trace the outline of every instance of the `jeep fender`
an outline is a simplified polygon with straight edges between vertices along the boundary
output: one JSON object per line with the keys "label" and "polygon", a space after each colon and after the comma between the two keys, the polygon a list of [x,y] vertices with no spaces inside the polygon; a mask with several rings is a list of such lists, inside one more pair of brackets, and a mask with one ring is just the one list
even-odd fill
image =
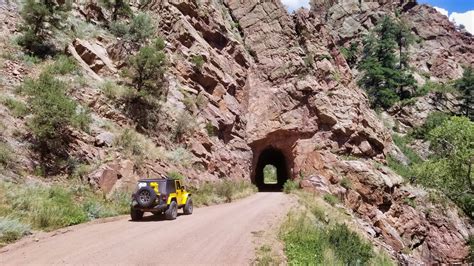
{"label": "jeep fender", "polygon": [[173,201],[177,202],[177,200],[176,196],[172,195],[174,196],[169,196],[167,201],[167,205],[171,204],[172,200]]}
{"label": "jeep fender", "polygon": [[184,205],[187,201],[187,199],[191,197],[191,193],[187,193],[183,195],[183,203]]}

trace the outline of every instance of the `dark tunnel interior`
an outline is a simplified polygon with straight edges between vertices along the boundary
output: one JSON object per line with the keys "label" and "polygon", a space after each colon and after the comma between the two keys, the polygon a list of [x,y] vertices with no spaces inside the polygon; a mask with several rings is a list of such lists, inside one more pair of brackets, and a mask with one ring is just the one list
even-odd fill
{"label": "dark tunnel interior", "polygon": [[[284,183],[288,180],[289,176],[289,171],[287,161],[284,155],[280,150],[273,148],[267,148],[260,153],[255,170],[255,173],[253,182],[257,186],[259,191],[269,191],[273,192],[282,191]],[[266,165],[272,165],[276,168],[277,174],[277,183],[273,184],[265,184],[264,179],[264,169]]]}

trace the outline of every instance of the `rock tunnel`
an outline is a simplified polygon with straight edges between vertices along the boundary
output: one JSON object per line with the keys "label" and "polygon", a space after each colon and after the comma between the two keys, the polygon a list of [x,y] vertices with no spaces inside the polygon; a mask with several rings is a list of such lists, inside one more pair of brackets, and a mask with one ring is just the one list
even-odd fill
{"label": "rock tunnel", "polygon": [[[258,187],[259,191],[281,191],[285,182],[290,178],[290,170],[287,159],[282,151],[276,148],[268,147],[258,154],[256,158],[256,164],[254,170],[252,181]],[[264,168],[269,165],[274,166],[276,170],[276,182],[265,182],[264,177]]]}

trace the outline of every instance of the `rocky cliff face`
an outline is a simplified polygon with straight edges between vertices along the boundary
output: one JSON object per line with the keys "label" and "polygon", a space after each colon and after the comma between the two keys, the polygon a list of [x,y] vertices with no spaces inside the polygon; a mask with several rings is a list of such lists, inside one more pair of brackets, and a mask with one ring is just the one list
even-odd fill
{"label": "rocky cliff face", "polygon": [[417,43],[411,47],[411,64],[419,75],[423,75],[435,81],[444,81],[456,79],[462,76],[463,66],[474,65],[474,41],[472,35],[466,31],[457,29],[447,18],[428,5],[418,5],[415,0],[400,0],[388,1],[384,0],[374,1],[361,1],[355,0],[335,1],[314,0],[312,13],[324,20],[339,46],[346,46],[352,42],[360,42],[368,31],[375,26],[378,20],[385,15],[397,15],[409,25],[413,32],[418,38]]}
{"label": "rocky cliff face", "polygon": [[[168,156],[153,159],[147,158],[140,168],[113,148],[114,134],[99,126],[107,121],[119,127],[133,125],[131,119],[96,87],[89,85],[78,85],[72,96],[93,111],[95,122],[91,132],[75,135],[74,151],[90,162],[107,161],[85,178],[99,188],[108,191],[129,186],[143,173],[164,174],[175,169],[195,180],[215,180],[224,178],[245,179],[259,184],[262,163],[278,163],[286,178],[301,179],[302,187],[321,193],[332,193],[339,196],[370,239],[391,253],[394,258],[410,263],[461,262],[468,256],[467,240],[472,227],[455,208],[445,208],[430,202],[427,191],[402,184],[404,180],[382,165],[392,145],[390,135],[369,105],[366,95],[356,84],[354,75],[339,50],[340,46],[360,37],[383,13],[400,7],[404,16],[412,22],[416,31],[425,41],[415,51],[412,62],[438,79],[459,77],[461,64],[473,64],[474,56],[460,56],[473,54],[473,37],[455,30],[452,24],[428,7],[411,4],[347,1],[317,5],[312,11],[301,10],[290,16],[278,0],[262,1],[255,0],[193,1],[171,0],[154,0],[141,7],[156,18],[156,32],[166,40],[166,49],[170,64],[167,76],[169,91],[162,109],[163,118],[156,132],[148,135],[155,145],[171,152],[180,149],[189,153],[187,165]],[[97,81],[116,77],[131,50],[120,40],[104,36],[97,38],[77,39],[68,46],[69,53],[77,59],[89,77]],[[167,137],[182,112],[191,113],[197,129],[176,145]],[[76,19],[91,19],[99,24],[107,18],[107,13],[92,3],[85,6],[76,5]],[[204,107],[198,110],[193,104],[186,104],[188,97],[206,98]],[[203,67],[197,70],[190,59],[199,54],[204,60]],[[344,188],[340,183],[343,178],[349,179],[354,186]],[[359,161],[344,160],[344,155],[358,156]],[[6,69],[18,63],[7,60],[2,67]],[[17,16],[14,10],[8,15]],[[402,112],[400,116],[412,116]]]}

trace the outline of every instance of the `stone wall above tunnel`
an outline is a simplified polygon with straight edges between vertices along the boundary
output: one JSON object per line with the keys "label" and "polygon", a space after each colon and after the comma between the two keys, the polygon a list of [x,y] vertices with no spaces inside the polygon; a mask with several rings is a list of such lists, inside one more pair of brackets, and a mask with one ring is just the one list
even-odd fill
{"label": "stone wall above tunnel", "polygon": [[261,178],[263,178],[262,173],[263,167],[268,164],[273,164],[277,169],[278,177],[278,184],[275,186],[266,186],[270,190],[276,190],[281,189],[284,183],[288,179],[295,179],[299,174],[299,172],[295,171],[295,167],[298,168],[300,167],[295,165],[294,161],[297,155],[296,144],[298,141],[311,138],[313,134],[309,133],[302,133],[295,130],[278,130],[270,133],[264,137],[249,144],[252,150],[253,155],[251,171],[251,181],[261,189],[262,182]]}

